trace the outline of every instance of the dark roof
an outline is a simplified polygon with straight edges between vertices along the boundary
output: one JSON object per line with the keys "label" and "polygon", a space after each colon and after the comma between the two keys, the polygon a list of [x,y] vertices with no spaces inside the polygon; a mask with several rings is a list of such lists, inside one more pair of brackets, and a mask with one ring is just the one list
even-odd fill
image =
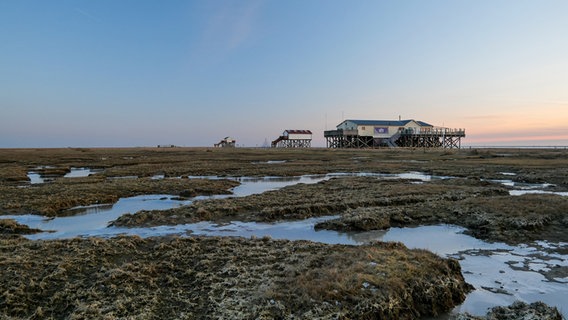
{"label": "dark roof", "polygon": [[288,133],[289,134],[311,134],[313,133],[309,130],[286,130],[284,131]]}
{"label": "dark roof", "polygon": [[413,120],[409,119],[411,120],[346,120],[343,122],[347,121],[351,121],[357,125],[380,126],[404,126],[409,123],[409,122],[414,121],[420,125],[421,126],[425,126],[434,127],[426,122]]}

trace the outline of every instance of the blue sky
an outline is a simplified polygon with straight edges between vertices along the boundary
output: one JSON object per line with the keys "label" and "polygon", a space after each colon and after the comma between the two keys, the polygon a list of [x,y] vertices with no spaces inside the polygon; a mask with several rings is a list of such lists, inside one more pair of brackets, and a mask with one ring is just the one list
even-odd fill
{"label": "blue sky", "polygon": [[344,119],[416,119],[440,126],[466,129],[465,145],[568,145],[568,1],[450,1],[428,0],[400,1],[338,1],[334,0],[240,1],[18,1],[0,0],[0,147],[145,146],[172,144],[183,146],[211,146],[225,136],[236,137],[238,145],[259,146],[276,138],[286,129],[311,129],[314,133],[314,146],[325,146],[323,130],[332,129]]}

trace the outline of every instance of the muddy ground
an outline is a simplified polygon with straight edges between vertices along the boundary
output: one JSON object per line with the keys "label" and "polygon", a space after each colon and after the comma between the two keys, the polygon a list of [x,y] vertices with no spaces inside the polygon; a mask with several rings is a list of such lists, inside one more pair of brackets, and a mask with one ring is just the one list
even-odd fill
{"label": "muddy ground", "polygon": [[[124,216],[114,223],[129,226],[171,224],[208,220],[279,221],[325,215],[339,215],[338,219],[322,223],[317,227],[340,230],[371,230],[400,226],[449,223],[465,226],[470,234],[486,240],[513,243],[530,240],[567,241],[568,205],[565,197],[550,195],[509,196],[507,186],[485,180],[506,179],[527,183],[551,183],[550,191],[568,191],[568,150],[476,150],[333,150],[215,149],[199,148],[69,149],[0,149],[0,214],[36,213],[53,216],[74,214],[69,208],[100,203],[112,203],[125,196],[162,193],[188,197],[229,192],[236,182],[229,180],[198,180],[186,176],[291,176],[340,172],[402,173],[412,171],[455,178],[424,182],[357,177],[334,179],[313,185],[299,185],[248,197],[196,202],[189,206],[165,211],[146,211]],[[0,304],[1,317],[20,318],[184,318],[412,318],[446,311],[462,301],[469,288],[463,281],[457,262],[440,258],[420,250],[409,250],[400,245],[379,244],[357,247],[259,239],[208,238],[129,238],[29,241],[13,234],[33,232],[6,220],[2,224],[0,268],[1,287]],[[86,167],[103,171],[85,178],[62,178],[73,167]],[[30,185],[27,175],[30,170],[55,179],[48,183]],[[156,175],[164,175],[164,179],[151,179]]]}

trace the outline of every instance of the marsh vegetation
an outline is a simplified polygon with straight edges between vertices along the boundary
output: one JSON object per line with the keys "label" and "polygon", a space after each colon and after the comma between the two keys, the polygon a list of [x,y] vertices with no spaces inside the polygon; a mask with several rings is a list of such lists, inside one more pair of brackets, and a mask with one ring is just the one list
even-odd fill
{"label": "marsh vegetation", "polygon": [[[202,221],[228,221],[275,222],[333,215],[338,218],[317,224],[317,228],[346,231],[387,229],[391,227],[446,224],[460,225],[477,238],[514,244],[535,240],[566,242],[568,222],[568,199],[554,194],[510,195],[511,184],[525,185],[538,184],[550,192],[566,192],[568,188],[568,152],[564,150],[335,150],[313,149],[307,150],[174,148],[170,149],[71,149],[0,149],[0,209],[3,214],[37,214],[54,217],[81,214],[74,207],[114,203],[124,197],[148,194],[168,194],[184,199],[202,195],[226,194],[229,198],[192,201],[191,205],[165,210],[132,212],[118,218],[112,225],[131,227],[181,224]],[[471,288],[464,280],[459,263],[421,250],[410,250],[400,244],[379,242],[361,246],[330,245],[312,242],[224,237],[131,237],[30,241],[18,235],[37,232],[10,220],[0,219],[2,293],[0,300],[2,316],[13,318],[107,317],[169,318],[304,318],[327,317],[370,318],[415,318],[447,312],[462,301]],[[379,179],[370,175],[337,177],[312,184],[300,184],[244,197],[230,197],[231,189],[239,185],[238,177],[294,176],[335,173],[374,173],[389,174],[419,172],[439,178],[423,181],[395,178]],[[97,172],[86,177],[64,177],[73,168],[97,168]],[[28,174],[33,171],[52,180],[31,185]],[[566,276],[566,268],[557,271],[559,277]],[[214,176],[214,179],[195,179],[196,176]],[[566,246],[557,249],[566,254]]]}

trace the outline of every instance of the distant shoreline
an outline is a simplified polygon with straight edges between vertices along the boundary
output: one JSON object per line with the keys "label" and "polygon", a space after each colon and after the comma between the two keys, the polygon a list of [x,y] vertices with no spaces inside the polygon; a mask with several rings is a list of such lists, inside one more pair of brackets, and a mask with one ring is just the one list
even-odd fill
{"label": "distant shoreline", "polygon": [[568,146],[479,146],[474,145],[470,146],[462,146],[461,150],[462,149],[513,149],[568,149]]}

